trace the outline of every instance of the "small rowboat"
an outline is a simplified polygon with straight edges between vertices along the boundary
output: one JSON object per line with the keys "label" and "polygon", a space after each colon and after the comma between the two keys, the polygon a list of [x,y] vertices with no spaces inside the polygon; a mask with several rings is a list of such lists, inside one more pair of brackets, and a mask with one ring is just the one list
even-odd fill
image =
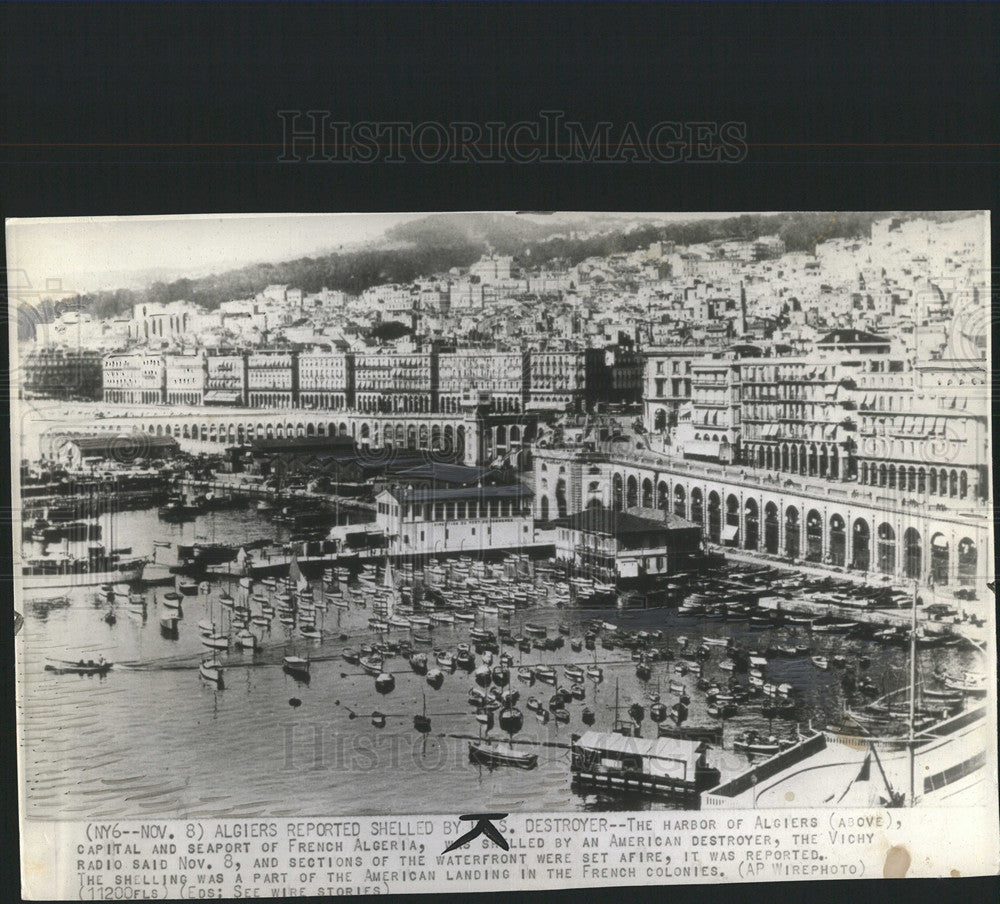
{"label": "small rowboat", "polygon": [[360,657],[359,662],[362,669],[368,673],[376,676],[381,673],[383,661],[382,657],[373,655],[368,657]]}
{"label": "small rowboat", "polygon": [[534,667],[534,675],[536,679],[543,682],[554,686],[556,682],[556,674],[554,669],[549,666],[541,665]]}
{"label": "small rowboat", "polygon": [[492,768],[505,766],[529,770],[537,767],[538,754],[517,751],[512,745],[508,744],[488,742],[469,742],[469,761]]}
{"label": "small rowboat", "polygon": [[216,634],[202,635],[201,641],[202,645],[210,649],[225,650],[229,648],[229,639],[226,635]]}
{"label": "small rowboat", "polygon": [[308,679],[310,665],[308,660],[297,656],[286,656],[283,660],[283,670],[285,673],[295,677]]}
{"label": "small rowboat", "polygon": [[223,674],[223,669],[216,661],[201,661],[199,668],[200,677],[204,680],[214,685],[219,689],[223,689],[224,685]]}

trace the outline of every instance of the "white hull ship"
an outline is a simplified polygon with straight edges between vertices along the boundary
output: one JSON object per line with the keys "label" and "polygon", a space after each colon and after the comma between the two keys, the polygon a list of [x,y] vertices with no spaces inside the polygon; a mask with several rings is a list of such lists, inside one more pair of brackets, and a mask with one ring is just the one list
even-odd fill
{"label": "white hull ship", "polygon": [[[914,735],[912,764],[908,738],[872,738],[864,733],[814,732],[793,746],[702,795],[702,808],[875,807],[918,805],[979,806],[986,802],[988,733],[985,706],[979,706],[931,725]],[[911,768],[916,778],[913,799],[909,796]]]}

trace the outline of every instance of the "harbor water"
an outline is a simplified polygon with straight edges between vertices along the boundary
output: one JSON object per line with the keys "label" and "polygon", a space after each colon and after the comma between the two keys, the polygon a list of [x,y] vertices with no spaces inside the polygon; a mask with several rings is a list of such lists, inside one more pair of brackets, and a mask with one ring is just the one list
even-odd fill
{"label": "harbor water", "polygon": [[[38,818],[169,818],[407,814],[667,808],[670,801],[576,790],[570,785],[570,735],[588,730],[581,717],[585,705],[596,713],[593,730],[611,731],[617,698],[621,711],[657,692],[668,707],[679,699],[670,682],[684,686],[691,699],[689,726],[724,726],[725,749],[712,751],[708,759],[726,778],[747,767],[747,758],[731,750],[730,738],[748,728],[791,739],[799,728],[836,721],[843,711],[842,669],[819,670],[807,656],[769,661],[767,681],[793,684],[799,705],[794,719],[763,719],[759,707],[745,707],[723,723],[707,716],[705,694],[695,688],[695,676],[678,674],[678,660],[651,662],[651,678],[640,682],[628,649],[571,651],[569,637],[583,637],[587,621],[598,617],[627,631],[662,630],[661,644],[677,651],[681,635],[697,646],[703,637],[734,637],[747,650],[782,644],[810,646],[812,654],[842,655],[885,691],[907,684],[908,650],[840,636],[812,634],[803,625],[754,630],[746,622],[716,621],[681,614],[674,608],[625,611],[534,606],[506,620],[479,615],[477,624],[494,632],[505,624],[517,635],[524,621],[546,626],[550,638],[569,630],[562,649],[520,654],[516,647],[500,647],[513,655],[510,687],[519,691],[525,727],[514,737],[539,755],[536,770],[490,769],[469,762],[468,743],[480,733],[468,697],[474,678],[462,670],[447,674],[436,690],[400,656],[384,662],[397,681],[389,694],[378,693],[374,678],[343,659],[342,652],[377,640],[369,628],[370,608],[329,609],[317,617],[323,640],[308,640],[274,618],[270,628],[258,628],[262,649],[255,653],[232,648],[218,656],[225,668],[225,689],[219,690],[199,678],[199,664],[210,652],[202,645],[198,621],[224,618],[219,598],[228,585],[215,580],[209,593],[183,597],[176,638],[161,633],[165,587],[147,587],[145,614],[118,608],[113,625],[105,619],[109,607],[93,587],[72,589],[65,600],[47,600],[44,592],[30,591],[25,602],[21,752],[25,778],[25,815]],[[237,544],[282,536],[280,530],[253,511],[213,511],[186,525],[164,524],[152,510],[105,516],[103,542],[147,556],[157,551],[152,540]],[[524,704],[534,694],[545,707],[555,689],[539,682],[529,688],[517,678],[518,665],[593,665],[603,667],[603,682],[585,681],[585,699],[567,704],[570,722],[541,725]],[[920,675],[982,668],[979,655],[964,646],[921,649],[917,665]],[[96,659],[101,656],[116,664],[105,676],[62,675],[45,669],[54,660]],[[471,624],[433,625],[428,656],[468,641]],[[289,654],[311,660],[308,684],[282,671],[282,661]],[[718,668],[726,652],[718,646],[704,665],[704,677],[724,682],[729,675]],[[415,731],[413,717],[426,711],[432,722],[429,733]],[[373,726],[373,711],[387,715],[384,729]],[[657,736],[647,713],[641,735]],[[393,629],[389,638],[408,639],[406,629]],[[559,667],[559,685],[570,686]]]}

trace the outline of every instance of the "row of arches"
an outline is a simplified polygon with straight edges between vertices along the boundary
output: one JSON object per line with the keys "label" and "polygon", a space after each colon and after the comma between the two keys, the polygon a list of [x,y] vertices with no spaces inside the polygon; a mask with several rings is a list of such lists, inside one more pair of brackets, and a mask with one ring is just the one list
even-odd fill
{"label": "row of arches", "polygon": [[370,413],[430,413],[432,409],[432,401],[429,394],[420,393],[402,394],[380,392],[372,394],[358,394],[356,402],[358,411]]}
{"label": "row of arches", "polygon": [[[522,400],[517,396],[491,394],[489,408],[492,413],[505,414],[522,412]],[[459,413],[463,406],[463,400],[461,396],[442,396],[439,400],[439,410],[443,413]]]}
{"label": "row of arches", "polygon": [[789,472],[805,476],[827,477],[836,479],[841,476],[842,463],[840,451],[835,443],[785,443],[778,445],[749,443],[744,446],[741,457],[743,463],[750,466],[775,471]]}
{"label": "row of arches", "polygon": [[614,474],[612,480],[612,505],[617,508],[638,506],[660,508],[700,525],[709,542],[840,567],[916,580],[930,579],[934,584],[973,584],[979,567],[977,544],[966,535],[953,544],[942,532],[933,533],[927,545],[918,528],[908,527],[900,537],[890,522],[857,517],[849,526],[844,515],[835,512],[827,520],[815,508],[803,512],[797,505],[785,505],[783,512],[773,500],[761,506],[756,498],[747,498],[742,506],[737,495],[711,490],[706,494],[699,486],[689,490],[679,482],[671,489],[664,479],[654,486],[653,479]]}
{"label": "row of arches", "polygon": [[294,407],[293,402],[293,397],[291,391],[285,392],[250,392],[248,401],[250,406],[254,408],[283,409],[289,409]]}
{"label": "row of arches", "polygon": [[268,422],[228,423],[212,420],[208,422],[189,421],[169,423],[160,421],[146,424],[145,431],[155,435],[212,442],[240,444],[258,439],[275,439],[323,436],[337,436],[350,437],[370,445],[382,445],[416,449],[459,449],[464,447],[466,436],[465,426],[449,424],[382,424],[378,421],[347,421],[280,423]]}
{"label": "row of arches", "polygon": [[859,482],[866,485],[933,495],[945,496],[953,498],[967,498],[970,487],[968,470],[930,468],[889,464],[877,465],[873,463],[864,462],[860,465]]}

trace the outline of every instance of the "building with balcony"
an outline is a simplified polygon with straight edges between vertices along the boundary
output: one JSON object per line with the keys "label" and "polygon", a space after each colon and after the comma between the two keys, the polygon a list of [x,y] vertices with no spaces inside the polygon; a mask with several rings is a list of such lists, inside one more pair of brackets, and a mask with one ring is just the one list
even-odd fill
{"label": "building with balcony", "polygon": [[739,362],[741,443],[740,458],[745,464],[762,469],[841,480],[853,478],[856,472],[857,423],[849,404],[850,398],[849,381],[853,371],[831,355],[811,354],[803,356],[777,356],[743,360]]}
{"label": "building with balcony", "polygon": [[165,402],[171,405],[201,405],[204,401],[207,374],[206,359],[202,353],[194,355],[165,355],[164,362]]}
{"label": "building with balcony", "polygon": [[438,408],[438,356],[436,352],[394,352],[380,350],[360,352],[355,355],[354,363],[356,408],[363,412],[397,413],[436,412]]}
{"label": "building with balcony", "polygon": [[666,511],[640,508],[625,510],[592,507],[558,521],[556,531],[556,558],[598,579],[623,586],[640,583],[687,568],[702,554],[702,532],[700,526]]}
{"label": "building with balcony", "polygon": [[[691,365],[691,385],[692,399],[690,405],[681,409],[675,439],[676,445],[685,457],[729,463],[738,459],[740,444],[740,367],[737,352],[732,351],[692,360]],[[751,347],[743,347],[742,353],[751,357],[755,350]]]}
{"label": "building with balcony", "polygon": [[105,402],[122,403],[131,405],[148,404],[162,404],[165,398],[165,367],[163,355],[141,351],[113,353],[104,357],[102,363],[103,398]]}
{"label": "building with balcony", "polygon": [[590,409],[597,397],[597,390],[607,376],[603,349],[593,349],[531,351],[528,356],[529,387],[527,409],[535,411],[581,412]]}
{"label": "building with balcony", "polygon": [[678,345],[649,348],[645,352],[643,403],[644,409],[644,426],[649,433],[665,434],[677,424],[681,407],[692,400],[691,367],[693,361],[706,355],[712,350],[702,345]]}
{"label": "building with balcony", "polygon": [[438,372],[439,380],[439,407],[442,412],[457,412],[462,410],[463,400],[470,393],[488,396],[489,411],[496,413],[518,412],[523,411],[526,393],[527,356],[520,351],[504,352],[493,349],[460,349],[453,352],[442,352],[439,356]]}
{"label": "building with balcony", "polygon": [[204,405],[246,406],[247,401],[247,356],[241,353],[217,351],[206,356],[206,373]]}
{"label": "building with balcony", "polygon": [[249,407],[258,408],[292,408],[298,405],[298,356],[295,351],[284,349],[260,349],[247,355],[247,394]]}
{"label": "building with balcony", "polygon": [[354,362],[352,354],[336,351],[317,351],[299,353],[299,407],[321,410],[344,410],[354,406]]}

